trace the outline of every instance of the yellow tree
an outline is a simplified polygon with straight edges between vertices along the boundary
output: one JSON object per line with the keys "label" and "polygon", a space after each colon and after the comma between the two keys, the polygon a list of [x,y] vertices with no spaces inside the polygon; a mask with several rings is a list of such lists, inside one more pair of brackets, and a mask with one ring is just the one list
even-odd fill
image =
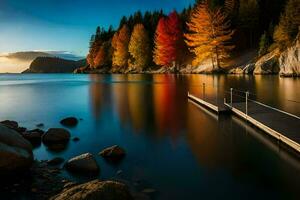
{"label": "yellow tree", "polygon": [[234,31],[230,29],[230,24],[226,17],[222,12],[220,8],[213,9],[212,11],[209,7],[208,1],[204,1],[204,2],[197,4],[192,13],[190,20],[187,24],[189,33],[185,34],[186,42],[191,52],[195,53],[195,57],[193,61],[193,65],[198,65],[202,62],[207,59],[211,59],[212,65],[214,70],[219,69],[221,64],[224,64],[225,59],[230,56],[230,51],[235,47],[232,45],[228,45],[231,39]]}
{"label": "yellow tree", "polygon": [[127,67],[128,65],[129,52],[128,51],[128,46],[130,38],[130,31],[127,25],[123,25],[123,27],[114,35],[112,43],[114,49],[113,58],[113,64],[120,67]]}
{"label": "yellow tree", "polygon": [[140,69],[146,68],[147,63],[148,65],[151,57],[151,54],[150,39],[146,30],[143,25],[144,24],[136,24],[134,27],[129,44],[129,52],[132,58],[131,61],[130,65],[131,65]]}

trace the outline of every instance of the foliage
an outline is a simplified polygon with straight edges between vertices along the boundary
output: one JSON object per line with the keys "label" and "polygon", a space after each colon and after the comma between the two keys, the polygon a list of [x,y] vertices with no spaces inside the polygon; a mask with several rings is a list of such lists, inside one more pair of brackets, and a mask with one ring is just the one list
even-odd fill
{"label": "foliage", "polygon": [[166,66],[170,66],[174,63],[177,64],[180,62],[181,50],[182,49],[184,44],[183,41],[183,35],[181,22],[179,17],[176,11],[171,12],[168,17],[163,17],[159,20],[155,36],[155,41],[154,56],[153,54],[154,61],[157,65]]}
{"label": "foliage", "polygon": [[189,33],[185,34],[186,42],[190,49],[195,55],[193,65],[197,65],[206,59],[210,58],[214,69],[215,68],[218,69],[224,60],[229,57],[229,52],[235,47],[232,45],[228,45],[233,35],[234,31],[230,29],[230,24],[226,17],[223,13],[220,8],[212,10],[209,7],[208,1],[204,1],[203,3],[199,3],[195,8],[187,25],[189,29]]}
{"label": "foliage", "polygon": [[148,34],[143,24],[136,24],[134,27],[130,40],[129,45],[129,52],[132,58],[130,62],[130,65],[137,68],[142,69],[146,67],[149,63],[151,58],[151,52],[150,39]]}
{"label": "foliage", "polygon": [[284,47],[285,47],[292,43],[296,37],[299,31],[300,23],[300,0],[289,0],[287,3],[283,14],[281,15],[279,23],[275,28],[274,35],[274,39],[279,46]]}
{"label": "foliage", "polygon": [[113,36],[112,45],[114,50],[113,53],[113,65],[126,68],[128,65],[129,54],[128,50],[128,46],[130,38],[130,31],[127,25],[126,24]]}
{"label": "foliage", "polygon": [[98,51],[96,56],[94,60],[94,66],[98,68],[105,66],[107,66],[111,65],[111,59],[112,55],[111,42],[109,41],[107,41],[103,43]]}

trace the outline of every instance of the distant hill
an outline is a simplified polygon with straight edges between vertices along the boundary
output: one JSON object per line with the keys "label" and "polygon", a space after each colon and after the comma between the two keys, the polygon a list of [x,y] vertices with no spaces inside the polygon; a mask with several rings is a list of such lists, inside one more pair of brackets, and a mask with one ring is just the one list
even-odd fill
{"label": "distant hill", "polygon": [[69,60],[56,57],[37,57],[37,58],[33,60],[28,69],[22,72],[23,73],[72,73],[75,69],[86,65],[86,60],[84,59],[77,61]]}

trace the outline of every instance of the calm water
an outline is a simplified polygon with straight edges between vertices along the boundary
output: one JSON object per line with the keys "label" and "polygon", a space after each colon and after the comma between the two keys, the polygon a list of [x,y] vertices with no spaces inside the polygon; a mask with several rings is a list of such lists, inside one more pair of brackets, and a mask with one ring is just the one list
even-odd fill
{"label": "calm water", "polygon": [[[186,91],[202,96],[202,84],[206,83],[205,95],[213,100],[215,92],[219,93],[218,100],[223,101],[223,92],[231,87],[247,90],[256,95],[257,99],[265,103],[300,116],[300,79],[282,79],[276,76],[222,76],[200,75],[100,75],[6,75],[2,74],[0,78],[0,120],[10,119],[18,121],[21,125],[32,129],[37,123],[45,123],[45,129],[52,127],[60,127],[59,120],[68,116],[75,116],[83,119],[77,127],[70,129],[72,135],[81,138],[78,143],[70,142],[67,149],[59,153],[48,151],[43,145],[34,149],[35,157],[40,160],[61,156],[67,159],[82,153],[90,152],[95,155],[101,168],[100,179],[109,179],[115,177],[118,170],[122,170],[123,174],[119,177],[132,183],[137,180],[141,181],[145,187],[149,187],[159,190],[154,199],[232,199],[299,199],[300,191],[300,161],[263,133],[252,127],[234,116],[218,116],[204,109],[199,108],[187,100]],[[110,165],[96,154],[103,148],[115,144],[119,144],[127,150],[128,156],[118,165]],[[78,177],[70,177],[80,181]]]}

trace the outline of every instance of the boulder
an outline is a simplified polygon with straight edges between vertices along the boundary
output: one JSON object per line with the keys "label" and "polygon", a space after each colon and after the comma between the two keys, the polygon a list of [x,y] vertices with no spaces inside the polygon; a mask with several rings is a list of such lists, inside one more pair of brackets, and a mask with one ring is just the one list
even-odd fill
{"label": "boulder", "polygon": [[43,143],[47,144],[45,145],[58,144],[66,144],[70,139],[71,134],[70,133],[68,130],[61,128],[51,128],[43,135],[42,139]]}
{"label": "boulder", "polygon": [[281,54],[279,59],[280,71],[281,72],[279,72],[281,76],[300,76],[300,34],[299,34],[293,46],[290,47],[282,53]]}
{"label": "boulder", "polygon": [[33,162],[33,158],[32,147],[30,143],[26,140],[18,133],[14,130],[0,124],[0,173],[6,173],[19,171],[23,171],[27,170],[31,166]]}
{"label": "boulder", "polygon": [[65,165],[66,169],[71,172],[86,174],[95,174],[99,173],[100,169],[93,155],[89,153],[85,153],[85,154],[80,155],[73,158],[67,161],[67,162]]}
{"label": "boulder", "polygon": [[78,123],[78,119],[74,117],[69,117],[62,119],[60,122],[61,124],[68,127],[72,127],[77,125]]}
{"label": "boulder", "polygon": [[261,57],[255,64],[254,74],[278,74],[279,72],[279,56],[280,54],[279,49],[275,49],[275,50]]}
{"label": "boulder", "polygon": [[24,138],[31,142],[31,144],[36,145],[40,144],[41,142],[42,135],[44,134],[44,131],[43,131],[39,129],[33,129],[35,130],[31,130],[23,132],[22,135]]}
{"label": "boulder", "polygon": [[0,123],[9,128],[14,129],[18,128],[18,123],[15,121],[7,120],[3,120],[5,121],[1,121]]}
{"label": "boulder", "polygon": [[100,155],[104,158],[110,161],[120,161],[126,154],[125,150],[117,145],[114,145],[114,146],[106,148],[99,153],[99,155]]}
{"label": "boulder", "polygon": [[54,200],[133,200],[133,198],[129,191],[128,187],[125,184],[113,181],[103,181],[96,180],[72,187],[62,191],[61,193],[49,199]]}

